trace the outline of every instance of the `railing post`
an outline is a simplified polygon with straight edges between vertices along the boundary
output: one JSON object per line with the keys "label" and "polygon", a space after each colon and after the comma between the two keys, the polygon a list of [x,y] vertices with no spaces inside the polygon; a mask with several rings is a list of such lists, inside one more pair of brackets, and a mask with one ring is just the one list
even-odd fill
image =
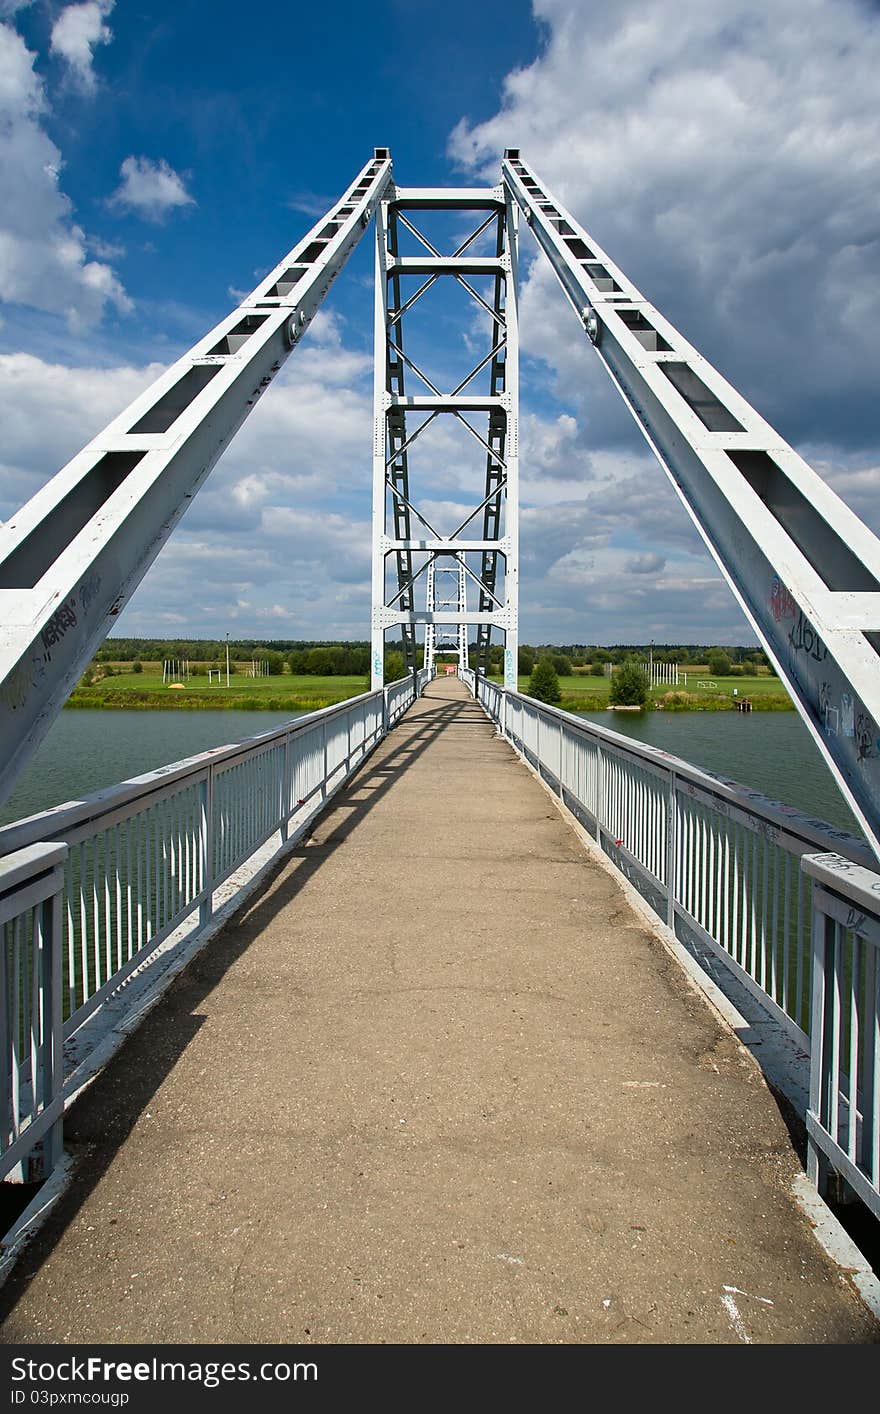
{"label": "railing post", "polygon": [[205,894],[199,909],[200,926],[205,927],[213,915],[214,820],[214,772],[213,763],[209,763],[206,777],[203,783],[201,797],[200,842],[202,877],[202,884]]}
{"label": "railing post", "polygon": [[322,721],[322,729],[321,733],[322,743],[323,775],[321,789],[321,799],[326,800],[328,792],[328,759],[327,736],[327,726],[326,721]]}
{"label": "railing post", "polygon": [[286,843],[289,831],[289,819],[291,811],[290,766],[290,735],[286,732],[284,742],[283,778],[280,796],[280,806],[281,816],[279,829],[282,842]]}
{"label": "railing post", "polygon": [[597,740],[596,757],[596,795],[595,832],[597,841],[601,844],[602,835],[601,831],[604,812],[604,788],[605,784],[604,769],[604,755],[601,744]]}
{"label": "railing post", "polygon": [[562,721],[560,720],[559,725],[558,762],[558,792],[560,800],[564,801],[563,764],[564,742],[564,730]]}
{"label": "railing post", "polygon": [[667,894],[667,925],[674,933],[675,925],[675,908],[677,888],[676,866],[677,834],[677,778],[674,770],[670,776],[667,798],[666,823],[666,872]]}
{"label": "railing post", "polygon": [[[826,971],[830,956],[829,943],[834,924],[820,907],[822,889],[814,882],[812,893],[811,937],[812,959],[809,1109],[822,1123],[825,1114],[824,1093],[827,1087],[826,1042]],[[828,1166],[823,1154],[809,1131],[807,1137],[807,1176],[821,1194],[826,1188],[828,1174]]]}
{"label": "railing post", "polygon": [[[63,871],[59,868],[57,872],[57,890],[42,904],[41,933],[40,984],[42,996],[42,1024],[44,1028],[44,1044],[39,1076],[34,1078],[42,1110],[47,1109],[53,1101],[60,1100],[63,1086],[63,1015],[62,1006],[63,984],[63,950],[61,891],[63,884]],[[61,1160],[63,1153],[63,1109],[43,1138],[43,1177],[48,1178]]]}
{"label": "railing post", "polygon": [[[0,1099],[0,1179],[16,1172],[27,1180],[34,1164],[36,1144],[42,1144],[43,1178],[48,1178],[63,1153],[63,955],[62,894],[68,847],[65,843],[37,843],[16,851],[0,861],[0,1071],[3,1081]],[[28,1001],[28,976],[33,990]]]}

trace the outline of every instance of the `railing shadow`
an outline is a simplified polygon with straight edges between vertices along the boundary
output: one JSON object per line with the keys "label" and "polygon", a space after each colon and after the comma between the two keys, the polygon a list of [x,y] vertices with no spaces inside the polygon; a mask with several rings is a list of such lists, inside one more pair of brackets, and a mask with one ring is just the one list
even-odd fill
{"label": "railing shadow", "polygon": [[[315,821],[312,834],[284,853],[265,875],[258,896],[247,899],[200,954],[196,956],[110,1062],[68,1112],[65,1122],[65,1146],[78,1162],[69,1186],[0,1290],[0,1345],[31,1341],[35,1335],[15,1321],[15,1308],[36,1274],[105,1173],[141,1115],[207,1019],[197,1011],[200,1004],[275,917],[294,903],[302,889],[403,775],[449,727],[475,720],[473,698],[444,698],[431,693],[413,707]],[[477,707],[477,722],[488,725],[482,711]]]}

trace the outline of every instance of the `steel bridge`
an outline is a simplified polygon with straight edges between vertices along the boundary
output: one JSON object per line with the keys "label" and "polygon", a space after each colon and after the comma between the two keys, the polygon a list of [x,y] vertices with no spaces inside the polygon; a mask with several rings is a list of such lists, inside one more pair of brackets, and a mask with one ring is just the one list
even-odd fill
{"label": "steel bridge", "polygon": [[[880,694],[880,542],[644,296],[513,148],[494,188],[408,188],[395,184],[389,151],[379,147],[336,204],[240,305],[62,469],[0,532],[0,786],[7,792],[221,453],[304,333],[371,219],[376,231],[371,690],[348,702],[0,829],[0,1176],[48,1180],[15,1231],[24,1233],[70,1166],[63,1144],[97,1143],[101,1163],[81,1162],[42,1236],[42,1274],[9,1279],[7,1329],[100,1339],[172,1339],[116,1279],[101,1283],[86,1236],[127,1206],[124,1267],[151,1265],[137,1234],[155,1232],[157,1181],[179,1219],[169,1240],[178,1264],[193,1232],[237,1254],[208,1211],[180,1194],[237,1188],[235,1235],[260,1228],[264,1263],[281,1233],[295,1278],[259,1325],[268,1290],[254,1268],[247,1314],[211,1304],[208,1279],[180,1292],[192,1339],[298,1339],[296,1320],[313,1309],[318,1339],[646,1339],[869,1339],[870,1317],[830,1272],[791,1202],[787,1137],[749,1057],[717,1019],[774,1056],[806,1133],[808,1178],[880,1212]],[[521,217],[549,261],[576,316],[748,617],[865,833],[862,841],[518,692],[518,245]],[[379,1261],[385,1285],[410,1294],[414,1325],[354,1288],[336,1302],[342,1249],[295,1182],[274,1174],[298,1220],[281,1222],[268,1187],[257,1211],[237,1160],[247,1110],[272,1135],[303,1135],[303,1182],[328,1185],[328,1209],[344,1227],[358,1196],[381,1211],[380,1245],[349,1226],[354,1264]],[[433,286],[464,288],[486,347],[448,391],[417,363],[411,330]],[[458,428],[475,456],[473,510],[454,527],[433,523],[429,428],[445,420]],[[599,1241],[613,1211],[637,1274],[646,1255],[669,1299],[651,1303],[641,1276],[612,1277]],[[217,983],[208,1040],[180,1042],[182,1006],[201,975]],[[176,1187],[161,1159],[177,1104],[202,1136]],[[346,1116],[337,1148],[379,1187],[345,1184],[325,1153],[335,1109]],[[671,1285],[663,1254],[693,1217],[700,1208],[688,1262]],[[464,236],[445,254],[423,229],[433,213],[454,213]],[[51,1292],[79,1272],[79,1326],[67,1328]],[[407,675],[385,686],[387,634],[402,638]],[[231,1015],[250,967],[258,1003],[239,1032]],[[774,1264],[762,1263],[761,1203],[773,1208]],[[620,1194],[652,1213],[651,1223],[622,1224]],[[164,1071],[144,1050],[170,1036],[177,1059]],[[221,1142],[202,1087],[213,1092],[233,1140]],[[555,1307],[550,1300],[553,1253],[569,1252]],[[503,642],[503,682],[489,677],[492,632]],[[713,1106],[724,1113],[732,1148],[709,1136]],[[745,1294],[773,1280],[777,1294],[743,1313]],[[456,654],[457,679],[435,680],[437,654]],[[391,1237],[398,1198],[412,1232],[409,1245]],[[479,1230],[500,1249],[470,1270]],[[811,1308],[795,1299],[796,1271],[809,1268]],[[671,1039],[677,1028],[699,1060],[683,1067]],[[114,1061],[112,1050],[151,1006],[151,1018]],[[326,985],[340,1006],[332,1016],[310,1003]],[[314,1095],[322,1124],[305,1123],[299,1095]],[[147,1195],[131,1201],[139,1161],[150,1175]],[[572,1197],[549,1216],[544,1183]],[[720,1233],[742,1249],[736,1262],[720,1262]],[[332,1095],[313,1073],[320,1057],[335,1078]],[[591,1300],[574,1295],[579,1273],[590,1272]],[[150,1093],[165,1118],[151,1132]],[[311,1264],[299,1269],[300,1223]],[[643,1178],[657,1164],[657,1193]]]}

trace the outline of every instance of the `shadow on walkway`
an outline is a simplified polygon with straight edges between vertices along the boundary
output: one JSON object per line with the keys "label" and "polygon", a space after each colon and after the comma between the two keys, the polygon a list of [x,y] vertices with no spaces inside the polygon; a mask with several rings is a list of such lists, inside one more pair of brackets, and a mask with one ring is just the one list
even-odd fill
{"label": "shadow on walkway", "polygon": [[[65,1147],[78,1163],[71,1185],[0,1291],[0,1321],[4,1322],[29,1287],[30,1282],[111,1165],[116,1153],[204,1022],[198,1006],[278,914],[294,903],[299,893],[369,813],[443,732],[453,726],[485,723],[485,716],[472,700],[436,698],[433,694],[414,704],[314,823],[309,834],[283,853],[267,874],[257,895],[249,898],[175,981],[123,1047],[68,1112],[65,1121]],[[16,1330],[11,1321],[0,1330],[0,1344],[33,1339],[33,1333]],[[316,829],[321,831],[320,843],[312,840]]]}

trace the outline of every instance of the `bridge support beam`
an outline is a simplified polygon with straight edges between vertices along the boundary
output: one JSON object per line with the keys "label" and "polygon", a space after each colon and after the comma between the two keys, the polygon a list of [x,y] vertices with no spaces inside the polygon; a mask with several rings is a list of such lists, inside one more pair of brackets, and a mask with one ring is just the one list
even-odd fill
{"label": "bridge support beam", "polygon": [[504,188],[519,205],[590,340],[779,673],[817,745],[879,855],[880,842],[880,541],[784,440],[643,295],[512,148],[507,150],[502,166]]}

